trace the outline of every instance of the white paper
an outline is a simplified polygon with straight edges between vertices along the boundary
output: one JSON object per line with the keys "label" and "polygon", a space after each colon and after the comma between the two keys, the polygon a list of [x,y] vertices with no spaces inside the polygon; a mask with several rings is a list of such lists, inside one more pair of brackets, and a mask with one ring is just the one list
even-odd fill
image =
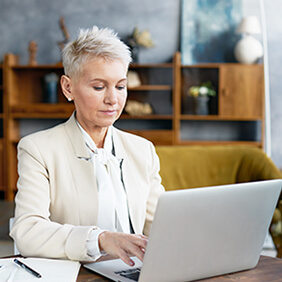
{"label": "white paper", "polygon": [[15,282],[26,282],[24,281],[33,282],[69,282],[76,281],[80,267],[80,263],[75,261],[61,260],[50,259],[36,258],[19,258],[18,259],[42,275],[42,277],[38,278],[34,276],[25,270],[15,264],[13,261],[16,258],[0,259],[0,265],[5,266],[0,273],[0,282],[6,282],[11,274],[16,267],[18,269],[13,280]]}

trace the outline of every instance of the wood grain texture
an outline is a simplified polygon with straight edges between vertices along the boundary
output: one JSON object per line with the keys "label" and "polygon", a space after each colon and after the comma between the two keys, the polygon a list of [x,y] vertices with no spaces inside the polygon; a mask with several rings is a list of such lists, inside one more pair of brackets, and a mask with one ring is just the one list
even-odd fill
{"label": "wood grain texture", "polygon": [[[224,282],[224,281],[228,282],[232,281],[255,282],[260,282],[281,281],[282,277],[282,260],[280,259],[263,256],[261,256],[258,265],[253,269],[245,271],[229,274],[201,280],[206,282],[213,281]],[[78,282],[94,282],[109,281],[109,280],[82,267],[81,267],[77,281]]]}

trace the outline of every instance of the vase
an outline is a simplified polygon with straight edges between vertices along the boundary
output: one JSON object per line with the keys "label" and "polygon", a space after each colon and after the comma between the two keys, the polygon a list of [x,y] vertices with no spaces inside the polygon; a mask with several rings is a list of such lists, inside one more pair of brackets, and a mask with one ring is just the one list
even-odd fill
{"label": "vase", "polygon": [[195,98],[194,103],[194,114],[199,115],[207,115],[209,114],[209,110],[208,105],[209,97],[207,96],[199,96]]}
{"label": "vase", "polygon": [[57,92],[58,82],[59,79],[57,74],[55,73],[50,73],[44,76],[45,89],[45,93],[44,102],[47,103],[57,103],[58,101],[58,96]]}

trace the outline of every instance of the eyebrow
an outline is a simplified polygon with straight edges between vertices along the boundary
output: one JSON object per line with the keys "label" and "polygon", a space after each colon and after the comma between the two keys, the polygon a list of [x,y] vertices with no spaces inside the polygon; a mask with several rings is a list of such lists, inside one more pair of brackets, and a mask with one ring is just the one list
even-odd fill
{"label": "eyebrow", "polygon": [[[100,78],[93,78],[95,79],[90,79],[90,82],[98,81],[107,82],[107,80]],[[123,78],[119,80],[118,83],[123,81],[127,81],[127,78]]]}
{"label": "eyebrow", "polygon": [[[108,81],[104,79],[96,78],[95,79],[91,79],[89,82],[89,83],[100,82],[105,83],[103,84],[108,84]],[[120,84],[118,83],[123,83],[123,82],[127,84],[127,78],[123,78],[121,79],[118,81],[117,81],[115,85]]]}

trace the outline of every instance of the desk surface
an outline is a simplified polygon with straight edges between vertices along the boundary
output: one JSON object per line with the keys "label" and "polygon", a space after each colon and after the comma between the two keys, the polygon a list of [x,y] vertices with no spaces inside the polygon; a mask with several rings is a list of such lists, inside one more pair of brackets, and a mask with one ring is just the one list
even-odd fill
{"label": "desk surface", "polygon": [[[245,271],[220,276],[208,279],[204,279],[200,281],[217,281],[221,282],[226,281],[243,281],[247,282],[253,281],[257,282],[274,281],[281,281],[282,277],[282,259],[274,258],[263,256],[261,256],[258,265],[253,269]],[[109,281],[109,280],[82,267],[81,268],[78,277],[77,282],[96,282]]]}

